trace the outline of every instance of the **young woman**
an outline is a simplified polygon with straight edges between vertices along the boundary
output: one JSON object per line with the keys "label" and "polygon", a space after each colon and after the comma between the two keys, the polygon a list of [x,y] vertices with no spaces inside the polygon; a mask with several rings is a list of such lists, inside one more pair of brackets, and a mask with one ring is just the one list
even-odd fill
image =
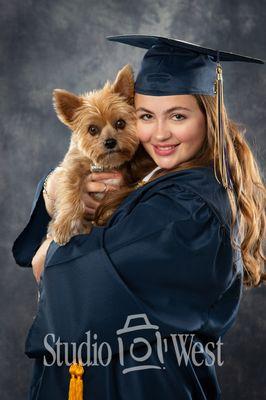
{"label": "young woman", "polygon": [[[132,171],[137,181],[142,178],[140,184],[118,190],[101,182],[109,173],[91,174],[84,197],[87,213],[96,222],[91,235],[77,235],[64,247],[45,241],[41,246],[52,208],[51,200],[56,194],[56,175],[52,173],[47,178],[46,192],[42,192],[45,176],[38,185],[29,223],[14,244],[13,253],[19,265],[33,266],[40,293],[37,314],[27,337],[25,354],[35,359],[30,395],[30,399],[68,399],[88,399],[169,399],[219,399],[221,394],[213,360],[217,361],[214,351],[219,355],[221,339],[235,321],[241,297],[243,283],[248,287],[258,286],[265,278],[263,272],[265,257],[262,250],[262,241],[265,236],[265,190],[257,164],[247,143],[235,124],[227,117],[223,105],[220,110],[225,122],[223,131],[229,159],[231,189],[223,185],[223,166],[219,163],[221,155],[215,151],[218,120],[215,96],[210,95],[201,87],[201,93],[192,93],[181,94],[175,86],[176,94],[166,92],[158,94],[158,87],[152,88],[154,95],[147,92],[146,80],[141,89],[136,83],[135,105],[137,116],[137,130],[141,143]],[[112,198],[99,204],[90,198],[89,192],[112,190]],[[114,212],[111,218],[107,219],[107,211],[113,208]],[[188,357],[178,357],[185,349]],[[167,86],[161,82],[160,91]],[[142,77],[148,71],[144,67]]]}

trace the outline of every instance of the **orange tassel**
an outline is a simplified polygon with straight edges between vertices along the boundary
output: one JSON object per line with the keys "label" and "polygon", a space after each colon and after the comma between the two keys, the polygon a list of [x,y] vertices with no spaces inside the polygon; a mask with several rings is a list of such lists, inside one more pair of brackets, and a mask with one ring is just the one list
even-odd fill
{"label": "orange tassel", "polygon": [[72,363],[69,369],[69,372],[71,376],[69,387],[68,400],[83,400],[83,381],[82,377],[84,373],[84,371],[83,366],[77,363]]}

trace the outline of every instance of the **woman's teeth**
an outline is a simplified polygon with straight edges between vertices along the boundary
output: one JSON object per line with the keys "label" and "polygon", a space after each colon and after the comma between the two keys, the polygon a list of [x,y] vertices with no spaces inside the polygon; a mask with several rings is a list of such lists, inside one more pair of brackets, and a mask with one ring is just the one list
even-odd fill
{"label": "woman's teeth", "polygon": [[175,145],[171,146],[167,146],[169,147],[163,146],[164,147],[158,146],[154,146],[157,148],[161,150],[170,150],[176,147],[178,145]]}

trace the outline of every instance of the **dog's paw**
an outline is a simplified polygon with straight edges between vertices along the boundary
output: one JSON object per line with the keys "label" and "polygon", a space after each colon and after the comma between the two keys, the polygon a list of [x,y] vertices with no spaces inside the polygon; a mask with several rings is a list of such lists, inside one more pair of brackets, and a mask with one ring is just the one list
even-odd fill
{"label": "dog's paw", "polygon": [[73,235],[71,232],[71,224],[68,224],[67,221],[62,222],[64,221],[57,220],[59,221],[55,221],[48,226],[48,232],[49,236],[53,238],[54,242],[61,246],[67,244]]}
{"label": "dog's paw", "polygon": [[92,223],[89,221],[83,222],[85,221],[80,221],[75,219],[71,219],[73,220],[55,221],[49,228],[49,234],[58,245],[62,246],[68,243],[73,236],[80,234],[88,234],[91,232],[92,228]]}
{"label": "dog's paw", "polygon": [[71,235],[67,235],[62,233],[63,232],[56,232],[55,234],[54,232],[53,238],[54,242],[60,246],[64,246],[65,245],[70,241],[71,237]]}

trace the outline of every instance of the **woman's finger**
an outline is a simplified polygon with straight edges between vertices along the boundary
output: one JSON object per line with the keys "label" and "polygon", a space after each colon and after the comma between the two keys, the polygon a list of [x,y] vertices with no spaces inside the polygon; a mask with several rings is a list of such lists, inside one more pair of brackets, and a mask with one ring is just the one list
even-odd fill
{"label": "woman's finger", "polygon": [[95,211],[95,209],[89,207],[85,207],[85,214],[90,215],[94,215]]}
{"label": "woman's finger", "polygon": [[120,172],[96,172],[88,175],[87,180],[90,181],[96,181],[103,180],[107,179],[118,178],[122,176],[122,173]]}
{"label": "woman's finger", "polygon": [[89,181],[85,186],[86,186],[86,190],[90,193],[97,192],[102,192],[116,190],[120,187],[117,185],[112,185],[102,182]]}
{"label": "woman's finger", "polygon": [[88,193],[84,192],[82,196],[82,200],[85,206],[90,208],[95,209],[99,206],[100,202],[99,202],[92,198],[92,196]]}

